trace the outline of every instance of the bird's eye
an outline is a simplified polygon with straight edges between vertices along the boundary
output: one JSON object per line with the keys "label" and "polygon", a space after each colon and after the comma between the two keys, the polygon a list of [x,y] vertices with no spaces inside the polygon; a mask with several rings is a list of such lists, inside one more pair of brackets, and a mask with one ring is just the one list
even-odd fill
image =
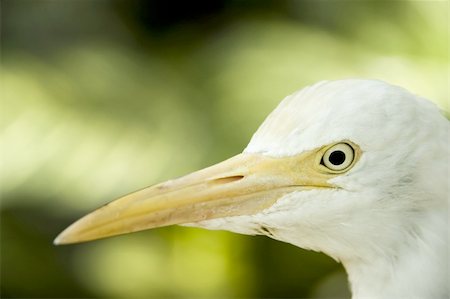
{"label": "bird's eye", "polygon": [[344,170],[351,165],[354,159],[354,150],[349,144],[345,143],[338,143],[327,150],[324,155],[322,159],[322,164],[328,168],[333,171],[340,171]]}

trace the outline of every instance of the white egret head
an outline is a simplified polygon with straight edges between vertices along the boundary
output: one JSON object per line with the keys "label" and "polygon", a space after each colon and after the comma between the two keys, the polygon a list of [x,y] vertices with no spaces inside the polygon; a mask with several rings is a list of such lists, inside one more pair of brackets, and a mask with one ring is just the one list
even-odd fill
{"label": "white egret head", "polygon": [[319,83],[303,89],[285,98],[259,128],[242,154],[213,166],[178,179],[147,188],[119,199],[82,218],[59,235],[55,244],[79,242],[166,225],[180,224],[232,231],[245,234],[261,234],[305,248],[323,252],[343,262],[354,277],[366,270],[358,264],[370,264],[376,261],[396,260],[403,248],[418,246],[417,252],[427,252],[427,246],[416,245],[417,240],[439,244],[439,252],[446,250],[447,241],[442,238],[446,226],[447,216],[448,123],[433,104],[398,87],[374,80],[342,80]]}
{"label": "white egret head", "polygon": [[[359,255],[365,255],[370,251],[387,254],[405,242],[410,235],[417,233],[418,220],[437,209],[447,210],[446,190],[448,151],[448,123],[432,103],[416,96],[401,88],[380,81],[366,80],[340,80],[342,81],[322,82],[301,90],[285,98],[260,127],[243,153],[283,158],[311,153],[316,167],[303,168],[299,163],[298,174],[314,177],[319,173],[327,173],[327,187],[294,190],[280,198],[270,207],[257,214],[212,220],[200,223],[203,227],[226,229],[242,233],[253,234],[262,233],[304,248],[322,251],[337,259],[352,259]],[[343,153],[337,159],[345,159],[335,167],[326,152]]]}

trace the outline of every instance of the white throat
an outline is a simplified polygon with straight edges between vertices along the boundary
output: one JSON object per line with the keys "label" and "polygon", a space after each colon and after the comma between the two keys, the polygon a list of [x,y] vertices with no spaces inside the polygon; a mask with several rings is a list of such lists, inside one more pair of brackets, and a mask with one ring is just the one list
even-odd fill
{"label": "white throat", "polygon": [[409,242],[401,244],[395,256],[368,256],[367,258],[342,261],[349,277],[353,298],[445,298],[449,295],[448,276],[448,212],[444,210],[432,213],[425,218],[416,235],[410,237]]}

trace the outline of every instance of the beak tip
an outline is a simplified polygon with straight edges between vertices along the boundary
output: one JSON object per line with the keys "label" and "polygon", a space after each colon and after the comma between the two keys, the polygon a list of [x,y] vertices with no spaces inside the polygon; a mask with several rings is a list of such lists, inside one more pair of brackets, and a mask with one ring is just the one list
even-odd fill
{"label": "beak tip", "polygon": [[53,245],[57,246],[58,245],[62,245],[62,243],[60,239],[59,240],[59,236],[57,237],[53,240]]}
{"label": "beak tip", "polygon": [[57,246],[60,245],[68,244],[67,243],[66,241],[65,243],[64,236],[63,237],[64,233],[64,232],[60,233],[53,241],[53,244]]}
{"label": "beak tip", "polygon": [[57,246],[59,245],[63,245],[80,242],[82,241],[73,230],[73,225],[67,228],[57,235],[57,237],[53,240],[53,244]]}

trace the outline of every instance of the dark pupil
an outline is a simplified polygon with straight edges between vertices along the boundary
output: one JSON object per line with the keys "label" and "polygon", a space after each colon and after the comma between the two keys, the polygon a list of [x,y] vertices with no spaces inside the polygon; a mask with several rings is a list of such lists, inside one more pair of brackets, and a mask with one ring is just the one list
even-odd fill
{"label": "dark pupil", "polygon": [[344,163],[346,157],[344,152],[340,151],[335,151],[331,153],[329,157],[329,162],[333,164],[334,165],[340,165],[343,163]]}

